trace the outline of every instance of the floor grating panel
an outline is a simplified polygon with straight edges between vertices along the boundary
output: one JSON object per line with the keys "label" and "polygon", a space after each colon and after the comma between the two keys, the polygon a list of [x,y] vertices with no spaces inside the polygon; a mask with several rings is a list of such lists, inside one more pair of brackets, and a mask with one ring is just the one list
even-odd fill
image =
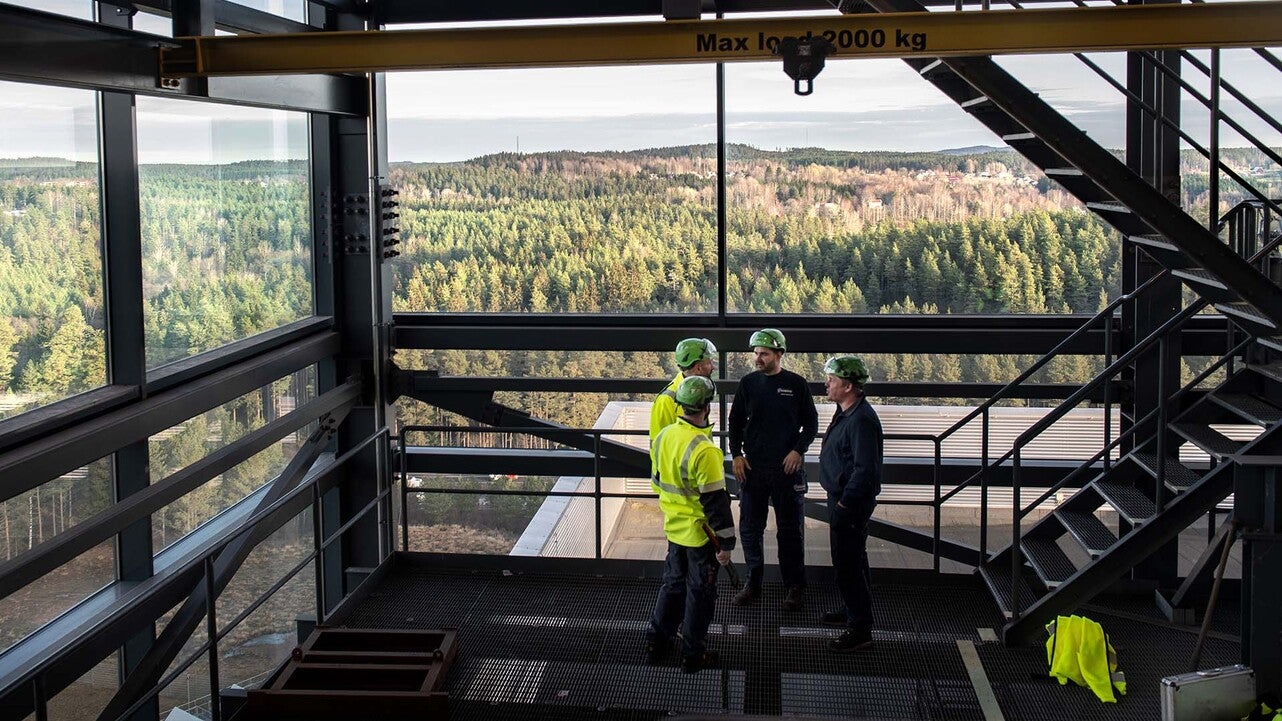
{"label": "floor grating panel", "polygon": [[[513,719],[648,721],[685,714],[712,716],[731,714],[782,715],[801,718],[970,720],[984,718],[957,646],[958,639],[973,641],[1006,719],[1156,719],[1159,678],[1183,671],[1196,636],[1164,626],[1098,614],[1118,652],[1132,690],[1119,704],[1103,705],[1088,691],[1047,679],[1043,648],[1011,648],[983,639],[980,629],[1001,630],[1001,618],[978,578],[938,585],[875,583],[875,645],[866,652],[842,655],[829,652],[824,644],[841,630],[818,623],[819,613],[839,606],[834,588],[815,585],[808,590],[804,612],[782,612],[783,587],[767,583],[760,605],[744,609],[728,604],[733,591],[723,582],[708,644],[720,652],[723,668],[683,674],[675,650],[660,666],[643,665],[643,638],[659,584],[658,580],[544,572],[511,574],[507,571],[395,569],[347,620],[350,627],[459,628],[459,656],[444,685],[451,694],[451,719],[489,721]],[[1238,644],[1211,638],[1204,654],[1203,667],[1236,663]],[[1095,601],[1096,605],[1135,614],[1143,608],[1142,601]]]}

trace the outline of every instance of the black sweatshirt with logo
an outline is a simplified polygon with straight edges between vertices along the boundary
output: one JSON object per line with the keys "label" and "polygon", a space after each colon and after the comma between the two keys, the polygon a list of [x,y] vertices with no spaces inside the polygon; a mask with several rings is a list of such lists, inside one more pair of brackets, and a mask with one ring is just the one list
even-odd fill
{"label": "black sweatshirt with logo", "polygon": [[757,370],[743,377],[736,390],[729,418],[729,445],[732,456],[745,455],[755,471],[780,468],[787,454],[794,450],[804,455],[817,434],[818,418],[814,402],[804,377],[782,368],[779,373],[769,376]]}

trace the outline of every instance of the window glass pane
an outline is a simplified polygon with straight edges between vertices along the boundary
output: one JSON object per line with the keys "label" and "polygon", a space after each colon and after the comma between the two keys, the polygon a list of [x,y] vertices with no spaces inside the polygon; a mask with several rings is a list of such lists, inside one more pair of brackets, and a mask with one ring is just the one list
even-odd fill
{"label": "window glass pane", "polygon": [[0,601],[0,650],[6,649],[79,603],[114,580],[114,542],[109,540],[102,543],[66,564]]}
{"label": "window glass pane", "polygon": [[[7,561],[63,533],[111,505],[110,460],[104,458],[0,503],[0,557]],[[0,600],[0,652],[114,580],[114,541],[107,541],[14,593]]]}
{"label": "window glass pane", "polygon": [[[210,670],[207,652],[202,654],[158,694],[160,718],[167,720],[171,715],[176,719],[196,718],[205,721],[212,719],[210,704]],[[206,619],[202,615],[197,629],[162,677],[166,677],[176,669],[178,665],[193,655],[206,636]]]}
{"label": "window glass pane", "polygon": [[232,0],[233,2],[272,14],[302,22],[306,21],[306,0]]}
{"label": "window glass pane", "polygon": [[93,2],[89,0],[24,0],[20,2],[12,3],[26,7],[47,12],[55,13],[81,19],[89,20],[93,19]]}
{"label": "window glass pane", "polygon": [[[47,702],[48,721],[95,721],[119,688],[119,666],[117,654],[113,653]],[[28,715],[25,721],[38,721],[35,713]]]}
{"label": "window glass pane", "polygon": [[716,223],[715,76],[711,66],[666,66],[389,74],[389,136],[392,182],[401,188],[402,256],[394,261],[396,310],[603,313],[628,312],[710,312],[716,310]]}
{"label": "window glass pane", "polygon": [[731,64],[726,67],[728,159],[727,308],[739,312],[854,313],[1088,313],[1117,292],[1120,257],[1117,235],[991,132],[898,60],[837,61],[816,78],[814,96],[798,97],[776,63]]}
{"label": "window glass pane", "polygon": [[[297,644],[296,620],[303,615],[314,616],[316,609],[313,565],[309,564],[219,641],[220,677],[223,687],[234,683],[246,688],[256,688],[287,659]],[[229,624],[308,556],[313,546],[312,509],[307,509],[283,525],[254,549],[218,599],[217,617],[221,631],[226,631]]]}
{"label": "window glass pane", "polygon": [[102,385],[105,381],[103,302],[96,111],[94,92],[0,82],[0,419]]}
{"label": "window glass pane", "polygon": [[[184,422],[150,438],[151,479],[156,483],[238,439],[315,398],[315,368],[308,368],[278,380],[260,389]],[[310,424],[203,485],[152,515],[153,549],[160,551],[272,479],[284,468],[315,425]]]}
{"label": "window glass pane", "polygon": [[135,30],[168,37],[172,37],[173,26],[171,17],[142,12],[138,12],[133,16],[132,23],[132,28]]}
{"label": "window glass pane", "polygon": [[137,102],[147,358],[149,368],[175,360],[308,316],[312,312],[307,120],[306,114],[139,97]]}

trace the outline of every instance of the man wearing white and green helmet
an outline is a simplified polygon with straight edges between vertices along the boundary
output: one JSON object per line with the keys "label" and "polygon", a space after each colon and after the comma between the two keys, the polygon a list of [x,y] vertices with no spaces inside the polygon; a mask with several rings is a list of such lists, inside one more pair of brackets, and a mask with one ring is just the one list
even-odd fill
{"label": "man wearing white and green helmet", "polygon": [[818,417],[806,379],[781,367],[787,340],[781,331],[769,327],[753,333],[749,340],[757,370],[743,377],[737,387],[728,421],[729,444],[735,476],[740,481],[740,529],[748,575],[743,588],[733,601],[735,605],[751,605],[760,598],[764,563],[764,534],[770,506],[775,510],[779,568],[787,592],[780,607],[787,612],[803,608],[805,584],[804,553],[804,507],[807,485],[804,470],[804,455],[817,434]]}
{"label": "man wearing white and green helmet", "polygon": [[685,338],[678,343],[674,352],[674,359],[680,370],[662,392],[657,396],[652,404],[650,417],[649,438],[651,446],[661,430],[676,421],[678,414],[678,405],[675,398],[676,390],[685,378],[695,376],[710,378],[715,366],[717,350],[715,346],[710,340],[703,338]]}
{"label": "man wearing white and green helmet", "polygon": [[858,356],[846,355],[830,358],[825,365],[827,397],[838,405],[825,436],[820,453],[820,483],[827,493],[830,530],[830,550],[836,583],[843,602],[843,608],[823,614],[823,622],[843,625],[846,630],[827,645],[832,651],[847,652],[860,650],[872,644],[872,605],[870,572],[866,546],[869,524],[881,488],[884,446],[884,435],[878,415],[866,399],[864,388],[869,378],[867,367]]}

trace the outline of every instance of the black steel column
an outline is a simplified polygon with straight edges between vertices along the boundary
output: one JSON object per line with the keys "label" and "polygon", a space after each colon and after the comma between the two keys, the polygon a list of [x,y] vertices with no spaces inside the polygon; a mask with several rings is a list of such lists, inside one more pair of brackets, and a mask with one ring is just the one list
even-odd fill
{"label": "black steel column", "polygon": [[[172,0],[171,5],[173,37],[202,36],[215,36],[215,0]],[[207,78],[192,78],[192,91],[200,95],[208,95],[209,82]]]}
{"label": "black steel column", "polygon": [[[1178,206],[1181,201],[1178,132],[1129,102],[1126,117],[1126,163]],[[1181,348],[1178,334],[1172,334],[1165,363],[1156,348],[1137,358],[1132,377],[1132,419],[1141,418],[1154,409],[1179,387]],[[1132,344],[1145,337],[1172,317],[1182,306],[1182,286],[1173,276],[1157,283],[1125,310],[1123,322],[1125,342]],[[1180,123],[1180,89],[1177,82],[1159,69],[1141,53],[1129,53],[1127,61],[1127,85],[1130,90],[1175,123]],[[1133,578],[1154,580],[1168,584],[1177,578],[1178,544],[1173,541],[1133,569]],[[1134,289],[1164,269],[1130,241],[1123,240],[1124,290]],[[1152,53],[1164,66],[1178,73],[1181,68],[1178,51]],[[1180,444],[1167,429],[1167,455],[1173,457]],[[1136,436],[1138,443],[1150,437],[1152,430],[1140,429]],[[1157,486],[1154,482],[1148,490],[1155,496]],[[1143,4],[1143,0],[1132,0],[1132,4]]]}
{"label": "black steel column", "polygon": [[[132,94],[103,91],[98,97],[101,179],[100,193],[104,280],[107,374],[112,384],[145,386],[146,366],[138,166],[134,98]],[[123,581],[143,581],[153,574],[153,550],[150,518],[141,519],[116,536],[116,574]],[[118,502],[149,486],[149,443],[143,439],[117,450],[112,457],[113,499]],[[122,681],[154,644],[155,629],[152,623],[126,642],[121,651],[119,672]],[[99,23],[115,27],[131,27],[131,16],[110,4],[98,4]],[[158,701],[154,700],[131,716],[137,721],[158,719]]]}
{"label": "black steel column", "polygon": [[1242,662],[1252,667],[1256,674],[1257,695],[1282,694],[1282,615],[1277,610],[1282,607],[1282,471],[1282,457],[1236,459],[1249,465],[1237,465],[1234,470],[1234,515],[1242,530],[1242,607],[1241,638]]}
{"label": "black steel column", "polygon": [[[333,314],[343,347],[333,363],[322,366],[322,389],[357,374],[365,381],[362,401],[338,431],[336,452],[343,453],[386,424],[389,414],[384,386],[391,312],[390,275],[376,231],[379,220],[378,185],[387,179],[384,87],[381,77],[371,76],[369,91],[370,118],[315,118],[313,122],[314,179],[317,195],[315,236],[317,313]],[[358,569],[375,569],[391,546],[391,524],[379,522],[391,514],[384,508],[357,521],[324,555],[326,609],[332,609],[363,577]],[[389,477],[382,449],[371,447],[347,464],[342,483],[322,498],[322,527],[327,537],[372,501]],[[358,18],[326,12],[326,28],[346,30],[366,29],[365,22]]]}

